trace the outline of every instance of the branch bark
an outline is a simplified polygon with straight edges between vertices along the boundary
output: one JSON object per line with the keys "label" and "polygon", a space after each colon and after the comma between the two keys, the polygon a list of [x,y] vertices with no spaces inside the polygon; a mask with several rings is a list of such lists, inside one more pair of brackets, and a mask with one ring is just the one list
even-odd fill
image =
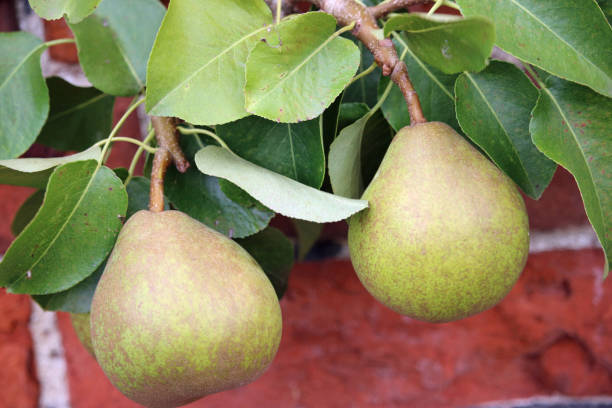
{"label": "branch bark", "polygon": [[190,165],[183,152],[178,142],[179,133],[177,129],[178,118],[168,117],[157,117],[155,116],[151,118],[158,144],[158,149],[155,154],[152,167],[149,210],[155,212],[161,212],[164,208],[164,190],[163,192],[164,177],[168,167],[173,161],[178,171],[182,173],[186,172]]}
{"label": "branch bark", "polygon": [[[369,8],[354,0],[309,0],[322,10],[334,16],[340,25],[346,26],[355,21],[356,25],[352,32],[372,53],[377,64],[381,67],[383,75],[388,76],[399,86],[407,103],[411,125],[426,122],[418,96],[410,80],[406,66],[399,58],[391,40],[383,37],[382,32],[372,11],[375,7]],[[411,0],[392,0],[390,3],[397,9],[402,7]],[[412,0],[415,4],[423,1]],[[391,8],[381,10],[391,12]]]}

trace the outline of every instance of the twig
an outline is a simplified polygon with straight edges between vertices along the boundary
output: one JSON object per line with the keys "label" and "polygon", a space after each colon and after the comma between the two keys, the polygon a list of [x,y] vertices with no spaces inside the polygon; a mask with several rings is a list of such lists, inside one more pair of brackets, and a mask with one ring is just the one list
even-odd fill
{"label": "twig", "polygon": [[171,162],[171,156],[168,150],[161,148],[156,151],[154,156],[151,175],[150,197],[149,204],[149,210],[153,212],[160,212],[164,210],[164,191],[163,186],[165,173]]}
{"label": "twig", "polygon": [[377,19],[384,17],[391,12],[407,8],[414,5],[428,3],[434,0],[388,0],[375,6],[370,7],[369,11],[372,16]]}
{"label": "twig", "polygon": [[[376,7],[369,8],[354,0],[309,0],[324,11],[334,16],[340,25],[347,26],[355,22],[356,24],[352,34],[358,38],[372,53],[377,64],[381,67],[383,75],[388,76],[399,86],[407,103],[412,125],[426,122],[418,97],[410,80],[405,64],[399,58],[392,41],[388,38],[384,38],[374,16],[371,11]],[[395,5],[397,10],[400,0],[392,0],[381,5],[388,3],[388,7]],[[405,4],[408,0],[400,3]]]}

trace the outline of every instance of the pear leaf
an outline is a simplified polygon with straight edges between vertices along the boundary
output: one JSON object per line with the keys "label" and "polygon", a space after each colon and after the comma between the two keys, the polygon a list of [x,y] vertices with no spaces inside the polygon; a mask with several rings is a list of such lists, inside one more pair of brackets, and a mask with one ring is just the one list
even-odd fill
{"label": "pear leaf", "polygon": [[77,23],[92,13],[99,4],[101,0],[29,0],[30,5],[37,14],[44,19],[49,20],[54,20],[62,18],[65,15],[70,23]]}
{"label": "pear leaf", "polygon": [[349,199],[320,191],[279,174],[258,166],[245,160],[228,150],[217,146],[207,146],[199,151],[194,158],[199,170],[206,174],[226,179],[234,183],[243,189],[260,202],[272,210],[289,217],[296,218],[322,223],[342,220],[367,207],[367,201]]}
{"label": "pear leaf", "polygon": [[11,225],[11,231],[13,235],[18,236],[21,232],[34,217],[42,204],[45,192],[44,190],[38,190],[28,197],[20,207],[15,216]]}
{"label": "pear leaf", "polygon": [[587,215],[597,235],[606,255],[605,275],[609,271],[612,258],[612,154],[612,139],[610,135],[610,123],[612,123],[612,100],[602,96],[585,87],[552,76],[547,79],[545,87],[541,91],[530,125],[530,129],[534,143],[547,156],[570,171],[576,180],[583,200]]}
{"label": "pear leaf", "polygon": [[[64,164],[56,169],[50,177],[43,204],[34,218],[25,228],[8,249],[0,265],[0,286],[6,286],[11,293],[48,294],[66,290],[89,276],[106,258],[113,246],[127,208],[127,195],[120,179],[107,167],[99,167],[97,161],[90,160]],[[75,252],[75,242],[79,242],[79,249]]]}

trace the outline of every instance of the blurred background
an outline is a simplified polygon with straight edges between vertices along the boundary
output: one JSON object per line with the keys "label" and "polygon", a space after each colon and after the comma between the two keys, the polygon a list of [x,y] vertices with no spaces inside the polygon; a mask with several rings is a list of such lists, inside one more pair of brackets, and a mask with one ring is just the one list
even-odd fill
{"label": "blurred background", "polygon": [[[586,217],[578,189],[570,174],[560,168],[539,202],[525,197],[530,219],[532,241],[528,263],[518,283],[504,301],[492,309],[463,321],[438,325],[418,322],[394,313],[375,301],[358,282],[348,258],[345,222],[325,225],[321,236],[303,262],[296,263],[282,304],[284,323],[282,343],[273,365],[259,380],[245,387],[211,396],[188,406],[193,407],[536,407],[612,407],[612,282],[602,280],[604,257]],[[8,295],[0,288],[0,408],[68,408],[137,407],[112,387],[94,360],[80,344],[66,314],[43,312],[25,296]],[[43,23],[29,8],[26,0],[0,0],[0,31],[27,30],[48,40],[72,36],[63,20]],[[44,75],[60,75],[76,85],[87,86],[73,44],[54,47],[42,56]],[[0,185],[0,255],[13,241],[9,226],[15,213],[33,189]],[[117,144],[108,163],[110,167],[127,167],[137,147],[131,144]],[[120,135],[142,139],[144,111],[131,117]],[[272,224],[295,238],[296,234],[292,221],[277,216]],[[59,154],[51,149],[35,145],[25,156],[48,157]],[[116,120],[124,112],[130,100],[118,98],[115,108]]]}

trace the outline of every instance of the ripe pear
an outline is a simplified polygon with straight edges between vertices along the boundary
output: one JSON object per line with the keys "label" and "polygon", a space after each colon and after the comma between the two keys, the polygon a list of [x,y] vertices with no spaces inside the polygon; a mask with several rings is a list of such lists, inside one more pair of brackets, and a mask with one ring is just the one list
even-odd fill
{"label": "ripe pear", "polygon": [[528,220],[523,200],[512,181],[494,165],[448,125],[437,121],[402,128],[394,138],[375,176],[363,194],[363,198],[369,202],[369,208],[349,219],[348,243],[352,262],[359,278],[368,291],[378,300],[398,313],[426,322],[447,322],[471,316],[495,305],[509,292],[523,270],[528,253],[529,241]]}
{"label": "ripe pear", "polygon": [[70,319],[76,334],[78,338],[87,351],[93,356],[95,356],[93,349],[91,337],[90,322],[90,313],[70,313]]}
{"label": "ripe pear", "polygon": [[280,307],[273,287],[256,261],[241,247],[232,240],[178,211],[151,212],[142,210],[132,216],[123,227],[93,297],[91,313],[92,339],[97,360],[111,382],[127,397],[147,407],[173,407],[183,405],[212,393],[240,386],[252,381],[265,371],[274,358],[280,342],[282,324]]}

